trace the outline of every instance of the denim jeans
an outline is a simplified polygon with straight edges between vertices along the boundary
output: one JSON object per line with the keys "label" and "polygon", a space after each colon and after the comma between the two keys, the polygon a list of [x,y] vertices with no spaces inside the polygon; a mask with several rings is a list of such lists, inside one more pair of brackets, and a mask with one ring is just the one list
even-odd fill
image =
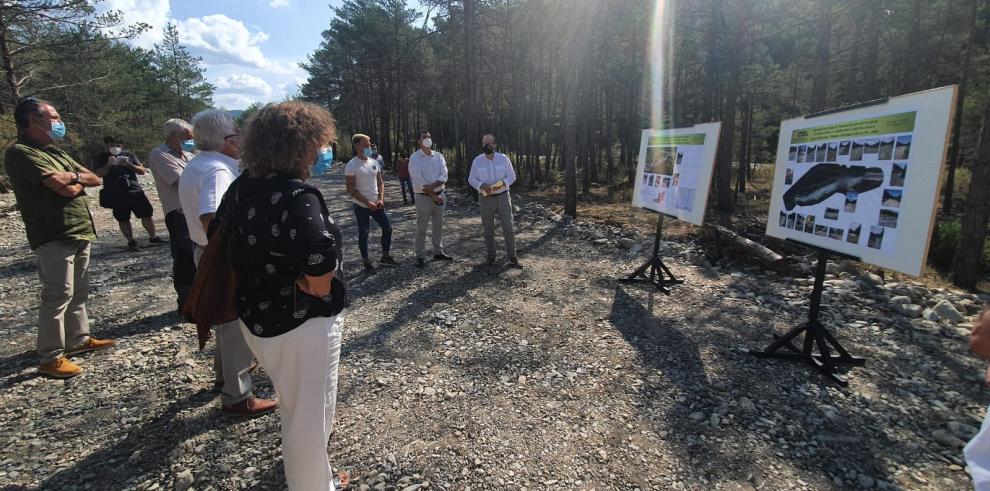
{"label": "denim jeans", "polygon": [[399,181],[403,197],[403,201],[406,202],[407,198],[407,188],[408,192],[409,200],[414,200],[414,196],[411,178],[406,178],[400,177]]}
{"label": "denim jeans", "polygon": [[354,211],[358,226],[359,234],[359,249],[363,259],[367,260],[369,256],[368,249],[368,241],[370,221],[371,217],[378,223],[382,231],[381,241],[382,255],[388,255],[390,249],[392,229],[388,216],[384,209],[374,211],[356,204],[353,204]]}

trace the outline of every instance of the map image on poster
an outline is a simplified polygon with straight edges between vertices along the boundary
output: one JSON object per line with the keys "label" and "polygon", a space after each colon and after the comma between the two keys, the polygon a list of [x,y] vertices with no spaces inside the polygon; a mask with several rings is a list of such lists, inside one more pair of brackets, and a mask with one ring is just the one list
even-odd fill
{"label": "map image on poster", "polygon": [[785,121],[782,126],[767,235],[795,240],[856,257],[876,265],[914,275],[920,274],[927,248],[941,176],[954,96],[954,86],[890,99],[886,103],[814,118]]}
{"label": "map image on poster", "polygon": [[644,130],[632,206],[660,212],[700,226],[703,220],[721,123],[709,123],[692,127],[666,130]]}

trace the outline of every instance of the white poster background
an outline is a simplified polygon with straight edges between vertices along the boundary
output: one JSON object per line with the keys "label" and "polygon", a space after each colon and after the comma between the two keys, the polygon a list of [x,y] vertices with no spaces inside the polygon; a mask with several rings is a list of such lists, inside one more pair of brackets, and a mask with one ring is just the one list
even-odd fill
{"label": "white poster background", "polygon": [[[784,121],[781,126],[766,235],[796,241],[859,258],[863,262],[920,277],[927,254],[938,198],[956,95],[956,85],[892,98],[885,103],[811,118],[800,118]],[[822,162],[882,169],[884,182],[877,188],[858,194],[854,212],[845,212],[846,195],[838,191],[820,203],[809,206],[798,205],[788,211],[784,204],[784,193],[815,165]],[[870,136],[855,136],[792,144],[793,131],[894,115],[916,111],[913,131]],[[833,143],[861,141],[867,145],[879,145],[893,138],[897,147],[897,137],[911,137],[909,158],[887,157],[864,149],[861,160],[855,160],[853,143],[847,156],[837,150],[834,160],[829,153],[824,161],[816,158],[812,164],[807,162],[808,149],[825,144]],[[816,216],[816,226],[822,225],[842,232],[842,239],[835,239],[795,229],[799,217]],[[880,247],[869,247],[872,228],[883,233]],[[859,239],[850,243],[849,229],[857,223],[861,226]],[[907,167],[904,179],[893,178],[894,164]],[[897,214],[896,224],[880,220],[880,213]],[[884,198],[887,191],[901,194],[899,203]],[[826,217],[825,212],[830,209],[839,211],[837,218]],[[805,149],[805,162],[800,162],[802,145]],[[796,215],[794,224],[788,222],[792,213]],[[797,147],[796,155],[791,152],[791,146]]]}
{"label": "white poster background", "polygon": [[[634,190],[632,206],[662,213],[699,226],[703,224],[720,131],[721,122],[714,122],[682,128],[661,130],[647,129],[643,130]],[[672,173],[660,173],[646,172],[647,155],[648,151],[656,152],[661,149],[672,151],[674,155],[681,154],[679,163],[675,162]],[[650,145],[650,139],[654,137],[671,137],[691,135],[704,134],[704,145],[668,144]],[[669,179],[669,186],[663,187],[665,179]],[[677,174],[676,185],[674,178]]]}

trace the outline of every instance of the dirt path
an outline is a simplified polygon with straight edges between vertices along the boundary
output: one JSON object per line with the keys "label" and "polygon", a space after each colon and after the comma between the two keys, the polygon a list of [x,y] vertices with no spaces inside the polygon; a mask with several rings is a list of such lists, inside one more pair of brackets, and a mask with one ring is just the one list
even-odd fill
{"label": "dirt path", "polygon": [[[403,264],[370,277],[359,272],[356,231],[339,169],[318,181],[344,230],[349,287],[354,301],[345,321],[336,437],[330,442],[332,464],[351,471],[355,489],[845,489],[852,488],[965,489],[969,483],[956,443],[946,438],[979,425],[988,398],[982,386],[982,365],[968,355],[961,325],[910,320],[890,308],[890,298],[909,286],[877,287],[845,273],[831,280],[827,297],[829,325],[851,351],[869,358],[868,366],[850,371],[850,389],[839,389],[797,364],[757,359],[745,353],[804,318],[809,290],[800,279],[755,271],[726,271],[710,266],[692,244],[667,243],[670,266],[688,282],[669,297],[614,281],[646,258],[615,246],[619,234],[639,244],[650,238],[607,227],[569,222],[516,196],[517,237],[526,269],[486,268],[477,206],[465,198],[452,197],[445,235],[447,250],[457,261],[413,268],[414,208],[402,205],[396,181],[387,182],[395,234],[393,253]],[[278,415],[245,421],[223,418],[210,388],[212,351],[196,352],[194,328],[175,317],[167,247],[125,253],[108,210],[96,210],[101,237],[93,247],[93,290],[90,303],[95,334],[121,340],[116,350],[82,357],[85,374],[65,382],[35,376],[34,329],[39,288],[34,263],[10,195],[4,195],[0,220],[0,448],[0,487],[7,489],[180,489],[192,480],[194,489],[283,489]],[[908,291],[919,304],[947,297],[971,316],[980,299],[935,291]],[[262,370],[254,377],[259,395],[273,395]],[[372,226],[371,252],[378,254],[378,231]]]}

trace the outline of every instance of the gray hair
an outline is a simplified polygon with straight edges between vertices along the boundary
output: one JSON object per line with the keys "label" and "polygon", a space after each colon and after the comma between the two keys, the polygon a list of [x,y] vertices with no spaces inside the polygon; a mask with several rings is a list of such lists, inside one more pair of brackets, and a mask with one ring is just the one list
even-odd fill
{"label": "gray hair", "polygon": [[164,135],[165,139],[172,137],[183,135],[187,130],[190,131],[194,128],[189,123],[182,119],[174,118],[165,122],[164,127]]}
{"label": "gray hair", "polygon": [[197,148],[203,151],[221,151],[225,145],[224,138],[233,134],[237,131],[235,122],[227,112],[219,109],[208,109],[198,113],[194,116],[192,121],[194,132],[194,138]]}

